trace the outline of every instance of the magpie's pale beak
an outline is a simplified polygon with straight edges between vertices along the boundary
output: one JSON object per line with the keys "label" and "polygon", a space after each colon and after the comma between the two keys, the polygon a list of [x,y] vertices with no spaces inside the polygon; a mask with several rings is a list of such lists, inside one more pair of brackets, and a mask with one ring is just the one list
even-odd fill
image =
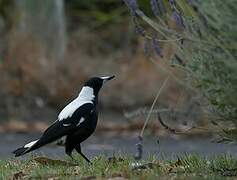
{"label": "magpie's pale beak", "polygon": [[102,80],[103,78],[103,84],[110,80],[114,78],[115,76],[114,75],[112,76],[101,77]]}

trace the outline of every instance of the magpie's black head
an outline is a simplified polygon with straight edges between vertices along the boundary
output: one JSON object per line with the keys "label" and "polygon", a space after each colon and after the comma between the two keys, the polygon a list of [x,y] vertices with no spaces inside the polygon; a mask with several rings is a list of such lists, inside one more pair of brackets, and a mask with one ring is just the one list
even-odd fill
{"label": "magpie's black head", "polygon": [[104,84],[108,81],[114,78],[116,76],[106,76],[102,77],[94,77],[90,78],[88,81],[86,81],[84,86],[87,86],[93,88],[94,92],[94,95],[98,95],[99,90],[100,90],[103,85]]}

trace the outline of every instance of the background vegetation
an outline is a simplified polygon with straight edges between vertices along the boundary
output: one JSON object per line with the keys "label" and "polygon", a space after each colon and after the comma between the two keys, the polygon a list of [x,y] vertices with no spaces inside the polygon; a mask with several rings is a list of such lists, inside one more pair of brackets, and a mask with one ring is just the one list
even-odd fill
{"label": "background vegetation", "polygon": [[[135,20],[138,16],[139,17],[149,24],[153,30],[159,34],[159,39],[152,39],[152,41],[157,41],[157,45],[153,43],[154,45],[154,49],[158,49],[158,42],[162,42],[169,41],[177,51],[173,54],[173,60],[171,64],[185,71],[187,76],[191,82],[191,86],[199,89],[201,94],[209,100],[211,106],[209,110],[218,116],[223,120],[231,120],[236,124],[237,111],[236,96],[237,85],[236,82],[237,63],[236,58],[236,42],[237,38],[236,33],[236,26],[234,22],[236,17],[235,12],[236,10],[235,1],[229,1],[223,4],[223,1],[172,1],[151,1],[151,8],[157,19],[150,18],[142,12],[142,6],[135,5],[133,1],[126,1]],[[142,34],[140,31],[140,34],[149,40],[149,33]],[[136,28],[144,28],[134,20]],[[172,21],[177,25],[173,26]],[[158,52],[160,55],[162,52]]]}
{"label": "background vegetation", "polygon": [[[204,111],[213,119],[231,120],[236,126],[236,77],[236,48],[235,1],[231,0],[225,3],[219,0],[211,1],[153,1],[102,1],[94,0],[89,2],[85,0],[79,1],[72,0],[66,1],[55,1],[47,4],[35,3],[25,0],[21,2],[0,0],[0,26],[1,40],[0,52],[1,96],[1,112],[3,119],[11,118],[22,115],[22,119],[27,119],[25,113],[29,107],[36,107],[37,111],[41,108],[43,110],[38,113],[32,110],[33,117],[39,118],[38,114],[47,109],[56,109],[65,105],[65,100],[71,98],[78,86],[87,77],[92,74],[115,73],[121,74],[120,82],[111,87],[117,92],[110,97],[102,101],[103,107],[111,107],[119,110],[121,106],[131,108],[150,104],[156,91],[155,82],[159,81],[165,76],[160,72],[151,70],[152,65],[143,56],[143,50],[148,58],[160,66],[164,71],[173,73],[172,79],[176,84],[171,87],[183,91],[189,90],[188,94],[203,97],[201,101]],[[114,104],[110,99],[118,96],[118,87],[124,88],[122,98],[116,98],[121,105]],[[151,93],[145,95],[137,89],[145,84]],[[168,96],[171,100],[177,101],[178,93],[173,96],[171,92]],[[161,100],[163,106],[169,107],[170,101],[166,103]],[[49,9],[58,5],[62,8]],[[135,98],[143,94],[144,98]],[[124,3],[128,5],[130,13]],[[136,33],[142,35],[137,38]],[[130,82],[125,85],[124,80]],[[95,59],[89,62],[88,59]],[[205,99],[209,101],[207,105]],[[62,2],[58,4],[54,2]]]}
{"label": "background vegetation", "polygon": [[[230,142],[236,141],[237,133],[237,64],[236,60],[237,40],[236,12],[237,8],[235,0],[229,0],[224,2],[220,0],[126,0],[122,1],[106,0],[52,0],[47,2],[40,0],[0,0],[0,121],[0,132],[6,132],[11,136],[10,131],[27,132],[44,131],[47,125],[34,122],[49,121],[53,122],[58,112],[77,94],[85,79],[95,75],[104,75],[115,74],[117,78],[109,87],[104,89],[101,95],[100,108],[108,114],[113,112],[107,119],[109,120],[99,131],[118,136],[140,130],[144,122],[150,116],[156,120],[148,126],[153,134],[166,132],[174,134],[185,134],[191,137],[192,133],[186,133],[190,130],[221,130],[225,137],[218,142]],[[17,160],[0,160],[0,179],[43,178],[54,179],[72,177],[79,177],[87,179],[100,178],[139,178],[144,179],[165,178],[194,178],[221,179],[225,176],[236,178],[236,157],[226,155],[210,158],[206,158],[193,155],[188,155],[176,160],[159,160],[155,157],[145,160],[137,161],[129,157],[113,157],[109,159],[102,156],[94,158],[93,163],[90,167],[78,157],[73,161],[69,160],[65,161],[48,159],[43,157],[36,158],[32,157],[25,161]],[[142,138],[140,137],[136,147],[141,159],[142,151]],[[27,124],[16,122],[20,120],[31,122]],[[147,107],[153,103],[152,107],[148,114]],[[121,123],[121,119],[127,119],[126,124]],[[113,119],[117,124],[109,124]],[[179,132],[175,128],[178,123]],[[223,120],[222,124],[216,121]],[[118,113],[119,117],[113,114]],[[14,135],[10,139],[14,139]]]}

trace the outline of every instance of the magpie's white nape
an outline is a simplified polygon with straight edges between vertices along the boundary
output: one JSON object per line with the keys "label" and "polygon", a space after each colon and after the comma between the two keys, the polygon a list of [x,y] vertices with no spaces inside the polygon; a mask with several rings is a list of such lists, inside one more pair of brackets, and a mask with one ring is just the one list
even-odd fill
{"label": "magpie's white nape", "polygon": [[23,155],[39,148],[47,144],[54,142],[62,137],[66,136],[65,149],[66,154],[72,157],[72,151],[75,149],[87,162],[91,161],[82,153],[80,143],[87,139],[94,131],[96,127],[98,118],[97,106],[98,96],[99,91],[103,85],[108,81],[114,78],[116,76],[104,76],[102,77],[95,77],[91,78],[87,81],[86,81],[79,94],[74,100],[70,103],[60,112],[56,121],[49,127],[48,127],[40,138],[29,143],[28,143],[12,152],[15,154],[15,157]]}

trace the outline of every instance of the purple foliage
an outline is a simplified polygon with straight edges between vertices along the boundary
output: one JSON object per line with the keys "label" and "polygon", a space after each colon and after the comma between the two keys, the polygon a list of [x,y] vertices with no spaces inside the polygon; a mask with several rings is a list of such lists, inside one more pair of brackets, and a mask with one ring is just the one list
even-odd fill
{"label": "purple foliage", "polygon": [[145,35],[145,31],[143,27],[137,22],[135,18],[134,17],[133,21],[135,28],[135,32],[140,35],[144,37]]}
{"label": "purple foliage", "polygon": [[183,19],[180,13],[175,10],[173,10],[172,17],[172,18],[175,22],[178,27],[184,28],[185,26],[183,20]]}
{"label": "purple foliage", "polygon": [[187,1],[189,5],[193,5],[193,0],[189,0]]}
{"label": "purple foliage", "polygon": [[171,7],[175,6],[175,0],[169,0],[169,3]]}
{"label": "purple foliage", "polygon": [[136,16],[136,11],[138,8],[137,0],[124,0],[125,4],[127,5],[130,10],[132,16]]}
{"label": "purple foliage", "polygon": [[157,0],[150,0],[151,8],[154,15],[157,16],[159,15],[159,9]]}
{"label": "purple foliage", "polygon": [[136,160],[140,160],[142,157],[143,151],[143,147],[142,143],[143,139],[141,136],[138,136],[138,143],[136,143],[136,152],[134,157]]}
{"label": "purple foliage", "polygon": [[159,43],[156,37],[154,35],[152,39],[152,44],[155,51],[157,55],[161,57],[162,58],[163,57]]}
{"label": "purple foliage", "polygon": [[156,16],[164,14],[166,11],[165,6],[164,8],[163,0],[150,0],[151,8],[154,15]]}
{"label": "purple foliage", "polygon": [[[130,10],[132,18],[132,22],[134,23],[135,31],[138,34],[142,36],[145,36],[145,31],[143,27],[138,23],[137,16],[136,16],[138,8],[137,0],[124,0],[125,4],[127,5]],[[140,13],[143,13],[141,10]]]}
{"label": "purple foliage", "polygon": [[158,6],[160,10],[161,14],[164,14],[166,11],[165,7],[163,3],[163,0],[158,0]]}
{"label": "purple foliage", "polygon": [[175,0],[169,0],[169,3],[172,10],[175,10],[176,3]]}

